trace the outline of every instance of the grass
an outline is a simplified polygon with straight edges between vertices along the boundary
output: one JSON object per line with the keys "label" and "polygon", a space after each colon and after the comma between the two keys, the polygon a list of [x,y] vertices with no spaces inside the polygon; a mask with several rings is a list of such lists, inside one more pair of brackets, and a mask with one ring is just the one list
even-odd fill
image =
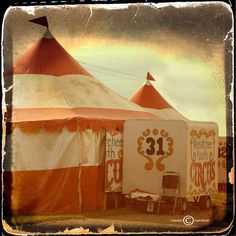
{"label": "grass", "polygon": [[84,215],[76,214],[64,214],[62,215],[26,215],[14,216],[10,218],[10,220],[11,224],[15,225],[24,224],[33,224],[45,222],[49,222],[62,220],[79,219],[85,219],[85,217]]}
{"label": "grass", "polygon": [[218,206],[218,205],[222,206],[220,205],[226,205],[227,201],[227,197],[226,193],[221,192],[216,194],[211,195],[211,197],[212,203]]}
{"label": "grass", "polygon": [[[24,215],[14,216],[5,220],[11,225],[31,224],[35,224],[45,222],[61,221],[70,220],[74,220],[78,219],[80,220],[84,220],[87,218],[91,218],[95,219],[101,217],[101,212],[87,212],[89,213],[79,214],[68,214],[54,215],[56,214],[48,215]],[[221,211],[225,211],[226,207],[226,194],[224,193],[218,193],[216,194],[211,196],[212,201],[212,205],[221,212]],[[114,208],[113,210],[112,210],[106,210],[106,213],[105,211],[103,216],[104,216],[109,218],[114,215]],[[126,210],[124,209],[119,209],[115,214],[118,215],[124,215],[128,214]],[[129,214],[133,214],[136,212],[129,211]]]}

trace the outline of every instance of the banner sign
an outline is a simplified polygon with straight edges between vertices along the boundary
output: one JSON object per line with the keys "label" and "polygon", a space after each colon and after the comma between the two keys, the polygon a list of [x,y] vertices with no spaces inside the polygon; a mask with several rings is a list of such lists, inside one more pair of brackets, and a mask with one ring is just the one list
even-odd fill
{"label": "banner sign", "polygon": [[122,169],[123,149],[123,133],[121,132],[116,131],[112,132],[107,131],[106,136],[106,151],[105,172],[105,191],[108,192],[121,192],[122,188]]}
{"label": "banner sign", "polygon": [[190,153],[191,157],[190,170],[189,177],[190,175],[190,184],[189,191],[190,195],[207,194],[212,193],[217,191],[216,168],[218,167],[216,162],[217,158],[215,155],[215,145],[218,145],[216,137],[216,133],[214,129],[206,130],[208,129],[192,129],[190,133]]}

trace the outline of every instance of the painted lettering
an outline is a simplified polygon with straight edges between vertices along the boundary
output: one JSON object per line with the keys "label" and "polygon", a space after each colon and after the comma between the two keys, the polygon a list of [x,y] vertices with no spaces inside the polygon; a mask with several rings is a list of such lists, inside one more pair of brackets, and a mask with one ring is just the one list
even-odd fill
{"label": "painted lettering", "polygon": [[215,161],[209,160],[211,161],[205,162],[194,162],[191,164],[190,171],[190,176],[191,180],[197,188],[198,187],[202,187],[202,189],[205,189],[207,184],[208,186],[215,178]]}

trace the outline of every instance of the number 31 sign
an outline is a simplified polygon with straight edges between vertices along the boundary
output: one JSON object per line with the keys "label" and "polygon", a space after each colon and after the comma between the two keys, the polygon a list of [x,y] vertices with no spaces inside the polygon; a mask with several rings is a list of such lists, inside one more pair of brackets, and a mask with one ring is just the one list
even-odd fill
{"label": "number 31 sign", "polygon": [[173,143],[174,145],[173,138],[163,129],[159,129],[161,130],[155,129],[151,130],[147,128],[137,140],[137,151],[139,154],[147,159],[147,161],[145,165],[145,169],[148,170],[152,170],[154,165],[153,160],[156,159],[156,166],[157,170],[162,171],[165,169],[165,165],[161,162],[173,153]]}

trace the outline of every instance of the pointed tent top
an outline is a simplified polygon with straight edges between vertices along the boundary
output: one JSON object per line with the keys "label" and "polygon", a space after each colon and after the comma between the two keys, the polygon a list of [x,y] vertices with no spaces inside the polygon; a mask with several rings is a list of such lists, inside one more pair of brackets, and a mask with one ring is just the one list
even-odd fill
{"label": "pointed tent top", "polygon": [[53,39],[54,38],[52,34],[51,33],[48,28],[47,28],[43,36],[43,38],[48,39]]}
{"label": "pointed tent top", "polygon": [[147,74],[146,81],[132,96],[129,100],[139,105],[140,106],[145,108],[150,112],[164,119],[181,120],[187,120],[184,116],[174,109],[161,95],[154,87],[151,83],[150,80],[155,81],[155,80],[149,72]]}
{"label": "pointed tent top", "polygon": [[141,86],[139,90],[134,94],[133,95],[129,100],[145,108],[161,109],[172,108],[173,108],[159,93],[153,86],[150,81],[155,81],[154,77],[148,72],[147,75],[145,83]]}
{"label": "pointed tent top", "polygon": [[[9,70],[5,71],[5,75],[20,74],[38,74],[58,76],[73,74],[87,75],[91,77],[92,75],[88,72],[68,53],[52,35],[48,28],[47,28],[42,38],[41,38],[30,47],[16,62]],[[37,18],[31,21],[37,21],[41,18],[45,20],[42,24],[47,27],[46,17]]]}
{"label": "pointed tent top", "polygon": [[42,17],[41,17],[30,20],[28,21],[30,22],[44,26],[48,28],[49,27],[48,23],[47,18],[48,17],[44,16]]}
{"label": "pointed tent top", "polygon": [[147,79],[148,84],[145,84],[140,87],[133,95],[129,100],[145,108],[161,109],[172,108],[173,108],[159,93]]}
{"label": "pointed tent top", "polygon": [[155,81],[154,77],[148,72],[147,75],[146,80],[153,81]]}

